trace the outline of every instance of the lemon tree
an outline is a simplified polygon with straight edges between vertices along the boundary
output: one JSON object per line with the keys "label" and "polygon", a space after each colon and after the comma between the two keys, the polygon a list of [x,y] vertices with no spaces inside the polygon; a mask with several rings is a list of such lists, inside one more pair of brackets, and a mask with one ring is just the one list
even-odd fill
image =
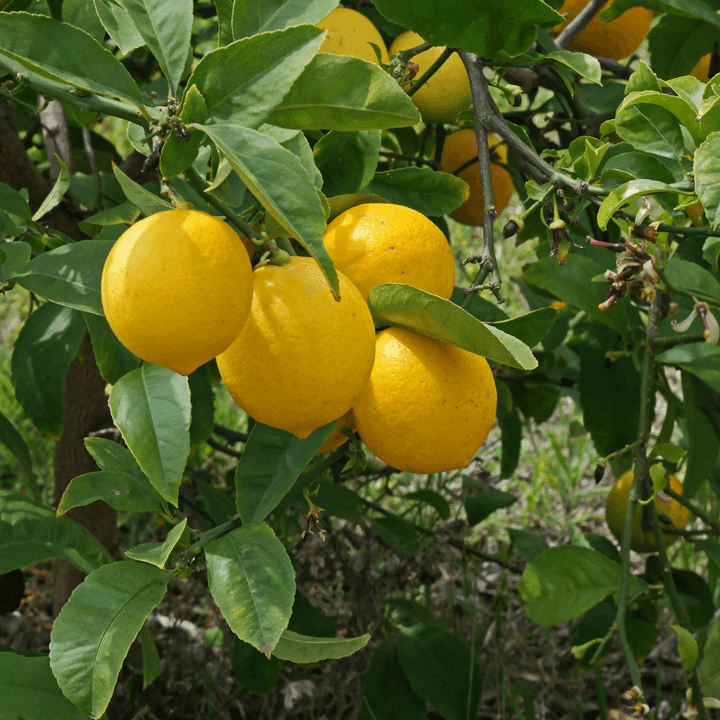
{"label": "lemon tree", "polygon": [[[710,2],[583,3],[401,0],[347,1],[13,0],[0,4],[0,363],[0,574],[3,612],[18,611],[40,644],[21,648],[16,637],[0,651],[0,716],[34,718],[224,715],[240,699],[260,715],[290,701],[305,672],[338,673],[361,718],[466,718],[495,713],[509,699],[541,705],[550,694],[505,675],[496,697],[472,619],[488,600],[476,588],[498,587],[496,629],[521,600],[528,621],[541,627],[589,695],[621,675],[654,713],[664,699],[638,668],[662,638],[675,632],[685,690],[699,718],[719,698],[717,592],[719,547],[720,94],[717,8]],[[203,694],[202,712],[158,679],[184,641],[154,642],[172,614],[189,621],[225,680]],[[437,608],[436,566],[464,580],[452,618]],[[572,532],[543,537],[559,506],[574,504]],[[23,594],[27,576],[53,573],[54,589]],[[602,665],[611,648],[626,666],[620,674]],[[361,672],[332,662],[359,653]],[[567,442],[546,443],[545,429],[563,432]],[[312,712],[334,718],[345,711],[339,704]],[[580,446],[592,448],[594,462],[579,462]],[[54,616],[43,626],[35,602]],[[548,470],[550,446],[561,471]],[[641,568],[631,550],[649,554]]]}

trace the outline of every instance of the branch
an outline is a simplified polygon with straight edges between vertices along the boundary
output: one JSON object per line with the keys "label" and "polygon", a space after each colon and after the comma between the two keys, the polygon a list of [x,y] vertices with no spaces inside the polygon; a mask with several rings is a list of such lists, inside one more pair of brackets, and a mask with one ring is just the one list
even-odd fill
{"label": "branch", "polygon": [[555,38],[555,45],[560,50],[566,49],[594,18],[606,4],[607,0],[590,0],[574,19],[568,23],[565,27]]}
{"label": "branch", "polygon": [[234,431],[218,424],[214,424],[213,433],[232,443],[247,443],[249,436],[248,434]]}

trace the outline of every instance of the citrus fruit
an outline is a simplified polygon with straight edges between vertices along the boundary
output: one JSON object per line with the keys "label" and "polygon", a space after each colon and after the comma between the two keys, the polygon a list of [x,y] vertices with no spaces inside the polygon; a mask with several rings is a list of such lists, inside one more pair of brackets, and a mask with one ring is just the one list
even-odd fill
{"label": "citrus fruit", "polygon": [[709,74],[711,55],[707,54],[701,58],[690,74],[702,82],[705,83],[709,82],[710,78]]}
{"label": "citrus fruit", "polygon": [[200,211],[173,209],[144,218],[125,231],[113,246],[105,262],[101,283],[101,299],[107,321],[120,342],[142,359],[164,366],[186,376],[225,350],[238,335],[249,313],[252,295],[252,271],[247,252],[238,234],[222,220]]}
{"label": "citrus fruit", "polygon": [[[647,35],[653,15],[653,11],[645,8],[633,7],[614,20],[603,24],[598,13],[570,44],[568,49],[617,60],[627,57],[638,48]],[[566,0],[561,9],[560,13],[568,13],[568,19],[554,29],[558,34],[587,5],[587,0]],[[603,11],[611,4],[612,0],[603,5]]]}
{"label": "citrus fruit", "polygon": [[329,13],[324,19],[317,23],[316,27],[327,31],[327,35],[320,48],[319,52],[340,55],[348,55],[378,64],[376,55],[371,43],[377,45],[380,49],[383,63],[387,63],[389,59],[387,49],[383,39],[379,32],[370,20],[360,12],[348,8],[338,7]]}
{"label": "citrus fruit", "polygon": [[346,427],[355,431],[355,425],[352,408],[339,419],[336,426],[326,441],[318,450],[317,454],[328,452],[336,449],[348,441],[349,437],[342,432],[342,428]]}
{"label": "citrus fruit", "polygon": [[[479,171],[477,145],[474,129],[466,128],[453,133],[446,138],[441,161],[442,171],[457,175],[469,185],[469,198],[449,215],[456,221],[466,225],[483,225],[484,207]],[[488,139],[491,152],[491,175],[494,204],[499,214],[506,208],[514,192],[514,187],[512,179],[506,168],[508,153],[507,147],[497,135],[490,133]],[[469,166],[465,164],[475,159]]]}
{"label": "citrus fruit", "polygon": [[228,349],[217,357],[218,369],[227,389],[240,407],[259,422],[288,431],[301,438],[307,437],[313,430],[338,418],[348,411],[371,371],[374,354],[374,327],[370,312],[360,293],[343,274],[339,273],[341,300],[335,301],[326,278],[313,258],[293,256],[284,266],[262,263],[254,270],[253,294],[250,314],[239,335]]}
{"label": "citrus fruit", "polygon": [[457,347],[405,329],[390,327],[377,334],[375,361],[370,377],[352,406],[357,432],[370,450],[381,460],[399,470],[417,473],[433,473],[466,467],[485,440],[495,420],[497,397],[494,379],[486,359]]}
{"label": "citrus fruit", "polygon": [[[458,113],[469,108],[472,101],[469,82],[465,68],[459,56],[455,52],[429,80],[411,96],[413,102],[422,115],[424,121],[431,123],[454,123]],[[414,56],[411,61],[420,67],[415,79],[420,79],[444,51],[446,47],[435,47]],[[390,47],[389,55],[395,55],[401,51],[419,46],[425,41],[413,31],[406,31],[397,37]]]}
{"label": "citrus fruit", "polygon": [[367,301],[370,290],[377,284],[388,283],[407,284],[449,300],[454,287],[455,271],[454,256],[442,231],[427,217],[408,207],[386,203],[364,203],[351,208],[337,216],[328,226],[323,239],[325,247],[335,266],[352,281]]}
{"label": "citrus fruit", "polygon": [[[606,503],[606,520],[611,531],[618,541],[621,540],[630,493],[634,478],[634,471],[630,470],[623,474],[618,480],[608,495]],[[644,553],[656,552],[658,548],[652,528],[644,529],[642,525],[642,507],[638,505],[633,518],[631,536],[631,549],[637,552]],[[655,496],[654,501],[658,514],[664,514],[670,518],[675,528],[684,529],[690,517],[690,511],[678,502],[663,493],[659,493]],[[669,487],[678,494],[682,494],[682,486],[675,476],[671,475],[669,479]],[[666,547],[676,541],[680,536],[668,533],[662,533],[663,541]]]}

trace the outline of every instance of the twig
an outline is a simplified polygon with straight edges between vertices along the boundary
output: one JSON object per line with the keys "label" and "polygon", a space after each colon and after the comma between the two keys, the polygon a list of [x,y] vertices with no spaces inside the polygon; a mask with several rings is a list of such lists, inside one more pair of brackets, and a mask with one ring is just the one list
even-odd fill
{"label": "twig", "polygon": [[555,45],[560,50],[566,49],[585,28],[600,11],[605,4],[607,0],[590,0],[574,19],[568,23],[565,27],[555,38]]}
{"label": "twig", "polygon": [[687,335],[681,335],[674,338],[673,337],[659,338],[652,343],[657,348],[668,348],[690,343],[702,342],[705,340],[704,333],[699,332]]}
{"label": "twig", "polygon": [[214,424],[213,433],[232,443],[247,443],[249,435],[246,433],[237,432],[218,424]]}
{"label": "twig", "polygon": [[101,202],[104,195],[104,191],[95,153],[92,144],[90,130],[88,125],[82,125],[82,134],[83,144],[91,170],[95,187],[97,191],[97,207],[101,207]]}
{"label": "twig", "polygon": [[383,150],[379,150],[379,155],[392,159],[400,159],[415,162],[420,165],[424,164],[429,166],[436,170],[440,170],[439,163],[435,160],[428,159],[426,158]]}
{"label": "twig", "polygon": [[449,48],[446,48],[437,59],[420,78],[419,80],[413,82],[411,86],[407,91],[407,95],[411,96],[417,92],[440,68],[449,58],[452,54],[453,50]]}
{"label": "twig", "polygon": [[678,235],[703,235],[711,237],[720,237],[720,230],[712,230],[708,227],[681,227],[665,224],[664,223],[657,226],[658,232],[666,232]]}
{"label": "twig", "polygon": [[243,457],[243,453],[235,450],[219,443],[210,436],[205,442],[212,448],[230,456],[239,459]]}
{"label": "twig", "polygon": [[715,530],[720,529],[720,523],[713,519],[705,512],[682,496],[677,493],[668,485],[664,488],[663,492],[691,511],[696,516],[700,518],[705,523]]}

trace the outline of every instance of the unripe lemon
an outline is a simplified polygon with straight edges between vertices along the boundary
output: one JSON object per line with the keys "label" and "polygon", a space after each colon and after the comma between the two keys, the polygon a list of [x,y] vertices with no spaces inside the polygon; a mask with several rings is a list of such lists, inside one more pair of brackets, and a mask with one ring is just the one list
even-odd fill
{"label": "unripe lemon", "polygon": [[339,271],[341,301],[335,301],[326,279],[316,261],[307,257],[292,257],[285,265],[261,264],[254,271],[254,289],[250,314],[239,335],[229,348],[217,357],[218,369],[227,389],[241,408],[258,421],[270,426],[286,430],[301,438],[307,437],[313,430],[334,420],[346,413],[370,374],[374,355],[374,325],[367,305],[354,285]]}
{"label": "unripe lemon", "polygon": [[[608,495],[606,503],[606,520],[609,528],[617,540],[621,541],[629,498],[634,478],[634,470],[629,470],[620,477]],[[658,548],[652,528],[644,529],[642,525],[642,507],[638,504],[632,523],[630,549],[640,553],[647,553],[656,552]],[[658,514],[664,514],[670,518],[674,527],[680,530],[684,529],[690,517],[690,511],[678,502],[663,493],[655,495],[654,502]],[[683,487],[674,475],[669,476],[669,487],[678,494],[682,494]],[[680,536],[669,533],[662,533],[663,542],[666,547],[676,541]]]}
{"label": "unripe lemon", "polygon": [[349,437],[342,432],[342,428],[346,427],[355,431],[355,423],[352,411],[352,408],[339,419],[336,426],[326,441],[319,449],[316,454],[320,454],[331,451],[336,449],[348,441]]}
{"label": "unripe lemon", "polygon": [[412,286],[447,299],[452,295],[455,276],[454,256],[442,231],[427,217],[408,207],[386,203],[365,203],[349,209],[338,216],[329,224],[323,239],[324,244],[335,266],[351,280],[367,301],[371,289],[376,285],[384,283],[398,283]]}
{"label": "unripe lemon", "polygon": [[[459,56],[455,52],[420,89],[411,96],[413,102],[422,115],[425,122],[434,123],[454,123],[458,113],[470,108],[472,100],[469,82],[465,68]],[[413,31],[406,31],[396,38],[392,44],[389,53],[392,57],[401,51],[420,46],[425,41]],[[415,56],[410,61],[420,66],[416,76],[417,80],[428,70],[444,51],[446,47],[434,47]]]}
{"label": "unripe lemon", "polygon": [[497,399],[495,381],[486,359],[455,346],[401,328],[391,327],[377,334],[375,362],[370,378],[355,401],[353,411],[358,433],[367,446],[379,459],[399,470],[417,473],[433,473],[466,467],[485,440],[495,420]]}
{"label": "unripe lemon", "polygon": [[[619,60],[631,55],[640,45],[647,35],[653,16],[653,11],[645,8],[635,7],[628,10],[616,19],[606,23],[601,22],[598,13],[568,47],[571,50]],[[558,34],[587,5],[587,0],[566,0],[561,9],[560,13],[568,13],[568,19],[554,29]],[[611,4],[612,0],[603,5],[603,11]]]}
{"label": "unripe lemon", "polygon": [[186,376],[225,350],[238,335],[249,313],[252,294],[252,271],[247,251],[237,233],[225,222],[204,212],[176,209],[158,213],[140,220],[121,235],[112,248],[104,266],[101,283],[101,299],[106,318],[115,335],[131,351],[144,360],[164,366]]}
{"label": "unripe lemon", "polygon": [[[457,175],[469,185],[469,197],[460,207],[450,213],[451,217],[462,224],[474,226],[483,224],[484,212],[484,204],[479,172],[477,145],[474,129],[466,128],[453,133],[446,138],[441,161],[442,171]],[[513,180],[505,167],[507,163],[508,149],[499,136],[489,133],[488,138],[491,155],[491,175],[494,204],[499,214],[506,208],[514,192]],[[474,159],[470,165],[463,167]]]}
{"label": "unripe lemon", "polygon": [[389,59],[387,50],[383,38],[370,20],[360,12],[348,8],[337,7],[315,26],[321,29],[326,30],[328,33],[318,52],[342,55],[346,55],[372,62],[377,63],[377,57],[371,43],[380,47],[382,63],[387,63]]}

